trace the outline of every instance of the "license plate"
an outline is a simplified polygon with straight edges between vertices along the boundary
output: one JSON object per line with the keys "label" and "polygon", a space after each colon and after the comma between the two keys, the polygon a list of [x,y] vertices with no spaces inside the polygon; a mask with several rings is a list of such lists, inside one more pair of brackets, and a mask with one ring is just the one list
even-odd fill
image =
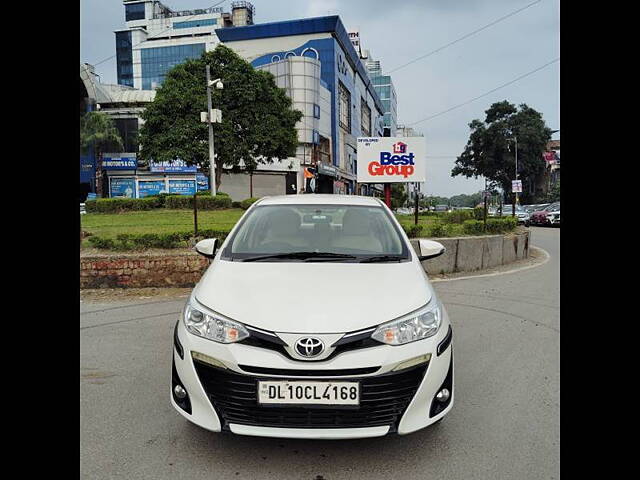
{"label": "license plate", "polygon": [[360,388],[358,382],[340,381],[336,382],[318,381],[258,381],[258,403],[263,404],[330,405],[359,405]]}

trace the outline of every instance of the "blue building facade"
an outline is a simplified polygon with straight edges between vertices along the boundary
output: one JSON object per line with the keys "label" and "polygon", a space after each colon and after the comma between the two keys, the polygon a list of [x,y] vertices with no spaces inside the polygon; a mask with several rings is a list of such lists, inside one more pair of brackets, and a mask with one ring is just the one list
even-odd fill
{"label": "blue building facade", "polygon": [[219,39],[258,68],[296,56],[310,57],[319,60],[321,85],[330,91],[331,164],[336,174],[347,186],[345,193],[355,193],[355,183],[357,167],[357,136],[383,136],[384,107],[365,68],[360,61],[359,56],[352,45],[347,33],[338,15],[314,18],[262,24],[216,30]]}

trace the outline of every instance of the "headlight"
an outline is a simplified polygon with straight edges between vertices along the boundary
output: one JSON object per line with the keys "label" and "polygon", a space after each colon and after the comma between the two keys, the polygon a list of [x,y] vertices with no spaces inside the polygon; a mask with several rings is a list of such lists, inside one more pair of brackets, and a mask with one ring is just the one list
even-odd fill
{"label": "headlight", "polygon": [[429,303],[423,308],[416,312],[396,320],[380,325],[374,332],[371,337],[377,341],[391,345],[401,345],[433,336],[437,333],[442,321],[442,308],[440,303],[434,295]]}
{"label": "headlight", "polygon": [[185,306],[183,317],[185,326],[190,333],[220,343],[234,343],[246,338],[250,335],[243,325],[206,309],[191,298]]}

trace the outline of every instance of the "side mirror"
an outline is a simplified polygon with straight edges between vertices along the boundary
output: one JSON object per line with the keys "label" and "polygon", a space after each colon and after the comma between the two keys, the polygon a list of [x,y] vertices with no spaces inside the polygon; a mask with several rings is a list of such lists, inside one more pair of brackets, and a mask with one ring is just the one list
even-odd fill
{"label": "side mirror", "polygon": [[195,246],[196,252],[205,257],[210,258],[214,258],[215,256],[217,245],[217,238],[209,239],[205,239],[198,242]]}
{"label": "side mirror", "polygon": [[437,257],[445,253],[446,249],[441,243],[432,240],[421,239],[419,242],[419,248],[420,252],[419,259],[421,261]]}

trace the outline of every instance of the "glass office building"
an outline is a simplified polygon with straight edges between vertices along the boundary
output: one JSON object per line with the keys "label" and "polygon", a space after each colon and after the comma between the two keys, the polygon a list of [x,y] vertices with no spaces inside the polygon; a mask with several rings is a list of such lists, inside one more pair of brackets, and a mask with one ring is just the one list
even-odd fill
{"label": "glass office building", "polygon": [[377,69],[372,72],[370,69],[369,73],[372,79],[373,85],[381,100],[384,111],[384,120],[385,136],[396,136],[397,130],[397,98],[395,89],[391,77],[388,75],[381,75]]}
{"label": "glass office building", "polygon": [[192,44],[141,49],[141,59],[142,89],[154,89],[162,83],[167,72],[175,66],[182,63],[188,59],[200,57],[205,50],[205,43]]}
{"label": "glass office building", "polygon": [[123,0],[126,28],[115,32],[116,40],[116,59],[118,84],[129,86],[139,89],[154,89],[161,85],[168,71],[172,68],[188,59],[199,58],[203,52],[214,50],[219,41],[215,30],[221,28],[251,25],[255,11],[253,5],[245,1],[235,1],[231,3],[231,12],[226,14],[221,6],[202,9],[174,11],[157,0]]}

